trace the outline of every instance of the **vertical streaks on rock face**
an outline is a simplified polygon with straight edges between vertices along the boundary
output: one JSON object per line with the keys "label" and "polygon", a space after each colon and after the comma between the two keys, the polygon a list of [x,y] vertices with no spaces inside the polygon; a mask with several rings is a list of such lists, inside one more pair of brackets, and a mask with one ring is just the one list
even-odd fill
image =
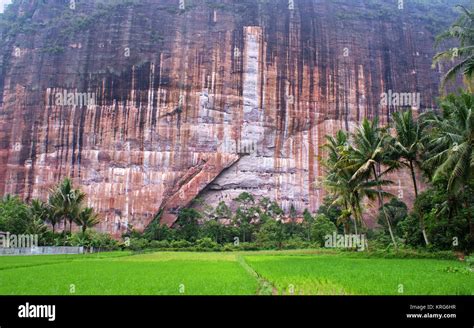
{"label": "vertical streaks on rock face", "polygon": [[[80,2],[73,11],[61,1],[23,1],[10,8],[17,16],[18,27],[2,30],[1,60],[0,155],[0,194],[19,194],[26,198],[45,197],[48,189],[65,176],[70,176],[89,195],[88,203],[102,213],[101,229],[116,232],[128,224],[142,230],[161,209],[163,222],[173,224],[178,210],[200,195],[211,204],[230,200],[243,191],[277,199],[287,210],[292,204],[300,211],[318,209],[325,194],[315,182],[323,173],[318,161],[325,135],[340,129],[352,129],[362,118],[379,116],[384,123],[396,107],[380,106],[381,92],[421,92],[421,108],[433,107],[440,73],[430,68],[433,51],[433,32],[429,20],[419,18],[427,8],[413,5],[401,13],[395,2],[388,5],[376,0],[366,1],[295,0],[293,9],[284,1],[221,1],[187,0],[183,11],[176,0],[150,0],[127,3],[119,1],[104,5],[99,1]],[[404,186],[410,179],[402,179],[401,184],[409,201],[412,186]],[[446,3],[443,21],[450,21],[449,7]]]}

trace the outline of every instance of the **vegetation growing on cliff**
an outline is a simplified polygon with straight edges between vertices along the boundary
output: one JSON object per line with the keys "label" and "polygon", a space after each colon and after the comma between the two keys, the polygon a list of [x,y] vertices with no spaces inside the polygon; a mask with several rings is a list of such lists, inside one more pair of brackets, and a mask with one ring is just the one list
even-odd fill
{"label": "vegetation growing on cliff", "polygon": [[463,13],[449,29],[437,37],[437,44],[438,46],[445,41],[457,41],[457,47],[442,51],[435,55],[434,60],[434,65],[446,61],[456,61],[443,77],[441,85],[441,89],[445,88],[447,82],[454,80],[460,72],[461,73],[468,88],[471,92],[474,92],[473,77],[474,79],[474,11],[468,7],[458,6]]}
{"label": "vegetation growing on cliff", "polygon": [[[456,16],[455,9],[450,7],[450,2],[445,0],[431,1],[420,0],[412,1],[397,1],[389,2],[378,0],[361,0],[353,2],[349,5],[343,1],[335,0],[330,2],[342,5],[335,13],[336,18],[342,20],[355,20],[370,19],[376,21],[382,21],[402,24],[407,20],[412,19],[422,25],[432,33],[435,34],[439,33],[447,27],[449,21],[440,17],[447,14],[447,10],[454,20]],[[469,0],[467,1],[460,0],[458,3],[467,5]]]}

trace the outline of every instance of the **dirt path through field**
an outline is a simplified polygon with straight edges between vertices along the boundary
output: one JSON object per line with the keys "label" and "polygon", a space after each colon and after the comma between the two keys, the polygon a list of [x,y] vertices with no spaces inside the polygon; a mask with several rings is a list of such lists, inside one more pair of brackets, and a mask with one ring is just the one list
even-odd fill
{"label": "dirt path through field", "polygon": [[258,283],[259,283],[259,287],[256,294],[259,295],[279,295],[279,293],[277,289],[272,285],[272,283],[266,280],[262,277],[247,263],[242,255],[237,255],[236,258],[237,261],[244,269],[246,271],[256,279],[257,279]]}

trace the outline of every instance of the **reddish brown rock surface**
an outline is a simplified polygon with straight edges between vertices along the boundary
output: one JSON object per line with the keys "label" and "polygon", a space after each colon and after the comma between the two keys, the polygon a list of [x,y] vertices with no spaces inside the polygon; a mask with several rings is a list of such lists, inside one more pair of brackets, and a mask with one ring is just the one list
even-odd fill
{"label": "reddish brown rock surface", "polygon": [[[128,223],[142,230],[162,208],[164,223],[172,224],[177,210],[199,195],[212,204],[231,199],[243,191],[276,199],[287,209],[293,204],[300,211],[318,209],[325,193],[314,183],[323,173],[318,161],[325,135],[340,129],[351,129],[361,118],[379,116],[386,122],[392,109],[380,105],[380,95],[384,91],[421,93],[421,108],[432,107],[437,95],[439,72],[430,68],[433,51],[433,33],[452,21],[451,5],[436,5],[438,20],[432,20],[424,7],[406,1],[404,9],[397,9],[397,1],[311,0],[294,1],[294,9],[288,8],[288,1],[185,1],[185,10],[179,10],[179,0],[147,0],[131,5],[113,5],[100,9],[96,1],[78,2],[75,9],[68,8],[64,1],[24,1],[10,9],[10,15],[16,14],[19,28],[11,25],[2,29],[0,133],[0,194],[20,194],[26,199],[34,197],[45,198],[49,188],[68,175],[89,195],[88,203],[103,215],[100,229],[115,232]],[[93,101],[84,105],[57,105],[56,93],[92,93]],[[414,197],[409,176],[406,171],[398,177],[393,191],[403,190],[403,198],[408,202]]]}

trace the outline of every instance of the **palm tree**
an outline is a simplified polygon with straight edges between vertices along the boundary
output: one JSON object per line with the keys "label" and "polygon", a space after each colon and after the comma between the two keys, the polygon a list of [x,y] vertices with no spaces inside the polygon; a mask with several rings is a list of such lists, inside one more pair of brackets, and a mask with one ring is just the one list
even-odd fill
{"label": "palm tree", "polygon": [[447,190],[451,192],[458,193],[462,191],[468,181],[473,178],[474,160],[474,155],[473,151],[474,143],[474,94],[469,94],[463,91],[460,96],[450,95],[445,98],[441,103],[442,113],[430,112],[423,116],[424,121],[430,133],[425,138],[428,157],[424,163],[424,167],[433,169],[433,181],[441,180],[444,177],[448,179]]}
{"label": "palm tree", "polygon": [[[442,113],[428,112],[423,118],[429,132],[424,140],[427,150],[427,158],[424,164],[425,169],[432,172],[432,178],[433,182],[447,180],[447,191],[449,195],[459,197],[469,189],[469,183],[473,181],[474,175],[474,94],[470,94],[466,92],[461,92],[459,96],[451,94],[444,99],[441,103]],[[470,225],[470,235],[474,240],[474,228],[470,214],[468,218]],[[466,200],[465,206],[468,210],[470,205]]]}
{"label": "palm tree", "polygon": [[50,201],[47,202],[45,210],[46,212],[46,220],[52,227],[53,235],[55,232],[55,228],[63,219],[63,218],[60,212],[53,206],[52,205]]}
{"label": "palm tree", "polygon": [[397,249],[397,244],[392,229],[390,221],[383,206],[383,192],[381,188],[382,183],[378,169],[381,165],[385,165],[390,169],[398,168],[399,164],[395,161],[391,160],[388,155],[387,146],[390,138],[385,128],[378,127],[378,118],[371,121],[364,119],[353,135],[354,142],[354,146],[345,165],[346,169],[355,170],[351,180],[366,179],[374,178],[377,189],[377,194],[379,202],[379,206],[383,211],[394,247]]}
{"label": "palm tree", "polygon": [[387,185],[392,182],[382,180],[378,182],[364,178],[352,179],[355,172],[354,168],[350,168],[345,165],[346,159],[353,150],[349,143],[349,135],[341,130],[337,132],[335,137],[329,136],[326,137],[327,143],[322,147],[328,151],[327,159],[322,163],[326,170],[326,176],[324,182],[325,188],[335,196],[334,200],[332,204],[342,206],[344,210],[339,218],[339,222],[345,223],[353,217],[355,233],[358,234],[358,224],[362,225],[364,223],[363,219],[361,203],[362,199],[366,197],[372,200],[378,194],[378,190],[373,188],[382,185]]}
{"label": "palm tree", "polygon": [[[400,112],[393,113],[394,126],[396,131],[396,136],[393,141],[392,150],[399,163],[410,170],[416,199],[418,197],[418,189],[415,168],[420,166],[419,156],[418,155],[423,146],[421,141],[422,135],[422,127],[417,120],[414,119],[411,110]],[[420,225],[426,246],[429,242],[425,227],[423,216],[420,216]]]}
{"label": "palm tree", "polygon": [[42,221],[46,221],[47,219],[47,205],[43,202],[42,201],[37,199],[33,199],[30,205],[28,210],[30,218],[34,218],[38,219]]}
{"label": "palm tree", "polygon": [[95,226],[100,223],[100,221],[98,216],[94,211],[92,208],[83,208],[78,214],[75,219],[75,221],[77,225],[82,227],[82,232],[85,233],[87,228],[91,228]]}
{"label": "palm tree", "polygon": [[328,153],[326,160],[322,163],[330,169],[335,167],[342,159],[344,155],[343,151],[348,150],[349,144],[349,134],[339,129],[334,137],[330,136],[326,136],[326,143],[323,147]]}
{"label": "palm tree", "polygon": [[46,204],[39,200],[33,199],[28,209],[28,216],[29,222],[26,231],[29,234],[34,234],[41,235],[46,232],[47,228],[44,223],[47,219],[47,208]]}
{"label": "palm tree", "polygon": [[433,60],[434,64],[447,60],[453,60],[459,57],[459,61],[444,75],[442,80],[441,89],[444,89],[447,82],[454,79],[460,71],[463,75],[466,83],[472,92],[472,79],[474,71],[474,12],[460,5],[456,6],[461,9],[462,13],[455,23],[446,31],[438,36],[435,44],[438,45],[442,42],[448,40],[457,40],[459,43],[459,47],[446,50],[436,54]]}
{"label": "palm tree", "polygon": [[337,172],[333,172],[328,174],[324,182],[325,188],[335,196],[333,203],[333,205],[340,205],[345,209],[338,220],[343,223],[353,215],[355,232],[358,235],[358,224],[363,226],[363,212],[361,204],[362,200],[366,197],[370,200],[375,200],[379,193],[380,192],[384,196],[392,196],[389,193],[379,190],[379,186],[391,185],[392,181],[382,180],[377,181],[365,179],[353,179],[353,172],[346,170],[340,170]]}
{"label": "palm tree", "polygon": [[74,220],[77,216],[80,210],[80,207],[87,195],[81,191],[77,189],[73,189],[72,181],[68,178],[66,178],[58,185],[56,189],[52,191],[52,195],[50,197],[49,202],[52,207],[54,212],[63,219],[68,221],[70,228],[70,232],[72,232],[72,224]]}
{"label": "palm tree", "polygon": [[[349,143],[348,145],[349,137],[347,133],[341,130],[338,130],[334,138],[333,136],[326,136],[326,144],[324,144],[322,148],[327,151],[327,156],[321,162],[326,171],[326,175],[323,181],[324,187],[335,196],[335,197],[331,205],[341,205],[344,209],[338,219],[338,224],[343,224],[344,226],[345,233],[349,233],[349,222],[354,211],[350,205],[352,192],[350,184],[347,178],[347,170],[342,170],[339,165],[344,157],[344,153],[348,151]],[[357,234],[357,218],[354,214],[354,226]]]}

